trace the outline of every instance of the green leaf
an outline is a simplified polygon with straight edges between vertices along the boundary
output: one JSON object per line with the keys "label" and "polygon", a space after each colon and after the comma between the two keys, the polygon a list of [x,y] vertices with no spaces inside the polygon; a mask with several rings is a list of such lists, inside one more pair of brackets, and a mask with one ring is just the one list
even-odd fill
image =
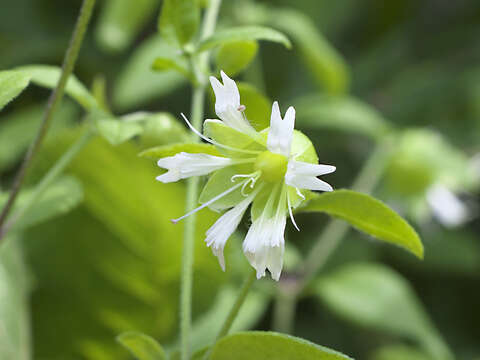
{"label": "green leaf", "polygon": [[95,30],[95,36],[97,41],[102,48],[108,51],[116,52],[124,50],[130,45],[146,23],[155,15],[158,4],[158,0],[139,0],[135,1],[121,0],[110,0],[105,2],[100,14],[97,26]]}
{"label": "green leaf", "polygon": [[297,99],[294,103],[297,114],[297,126],[315,129],[320,129],[325,128],[356,133],[377,139],[383,136],[389,129],[389,125],[385,119],[372,107],[352,97],[321,95],[314,95]]}
{"label": "green leaf", "polygon": [[336,313],[363,326],[381,331],[386,331],[396,335],[406,337],[419,342],[425,350],[436,360],[449,360],[454,359],[448,348],[429,319],[423,307],[407,281],[391,269],[382,264],[364,264],[348,265],[330,275],[320,278],[315,287],[316,294]]}
{"label": "green leaf", "polygon": [[0,71],[0,111],[7,104],[15,98],[28,86],[30,79],[29,75],[21,71]]}
{"label": "green leaf", "polygon": [[180,62],[175,59],[161,57],[157,57],[152,64],[152,70],[160,72],[171,70],[175,71],[190,79],[193,77],[190,72],[185,65],[184,62]]}
{"label": "green leaf", "polygon": [[348,92],[350,80],[349,70],[344,60],[335,48],[334,49],[319,31],[311,19],[306,15],[295,10],[270,8],[266,10],[267,23],[271,26],[279,29],[285,32],[292,38],[294,45],[298,47],[301,57],[319,85],[330,94],[342,94]]}
{"label": "green leaf", "polygon": [[177,121],[177,119],[170,114],[165,112],[149,114],[143,122],[144,130],[140,136],[140,140],[142,148],[147,148],[155,146],[166,145],[175,143],[186,142],[190,140],[191,136],[187,131],[185,126]]}
{"label": "green leaf", "polygon": [[[48,187],[40,197],[25,214],[21,217],[19,221],[15,223],[13,230],[22,230],[66,213],[70,211],[78,205],[83,199],[83,192],[82,185],[74,177],[64,176]],[[29,203],[35,189],[22,190],[15,204],[13,214],[17,210],[22,209],[25,204]],[[4,193],[0,195],[0,208],[6,202],[8,194]]]}
{"label": "green leaf", "polygon": [[117,145],[129,140],[143,132],[143,127],[139,124],[135,122],[123,121],[120,119],[101,119],[96,121],[96,126],[99,134],[106,139],[109,143],[113,145]]}
{"label": "green leaf", "polygon": [[282,33],[271,28],[259,26],[242,26],[240,27],[234,27],[218,31],[210,37],[200,43],[198,49],[199,52],[207,50],[220,45],[234,41],[259,40],[263,40],[280,43],[289,49],[291,46],[290,40]]}
{"label": "green leaf", "polygon": [[311,360],[339,360],[352,359],[347,356],[335,351],[296,337],[270,332],[252,331],[254,332],[242,332],[227,336],[221,339],[214,347],[211,356],[211,360],[243,360],[247,359],[258,360],[290,360],[294,359]]}
{"label": "green leaf", "polygon": [[375,351],[373,355],[368,359],[373,360],[406,360],[404,359],[413,360],[434,360],[432,357],[428,356],[422,352],[410,346],[402,345],[389,345],[381,348]]}
{"label": "green leaf", "polygon": [[[56,87],[60,77],[61,72],[61,68],[53,66],[43,65],[28,65],[19,67],[15,70],[21,71],[32,80],[31,82],[39,86],[46,87],[52,89]],[[97,103],[94,97],[78,79],[73,75],[71,75],[65,87],[65,92],[69,95],[87,110],[90,110],[98,107]]]}
{"label": "green leaf", "polygon": [[201,153],[213,155],[218,156],[222,156],[213,145],[200,143],[182,143],[180,144],[166,145],[155,147],[142,151],[139,156],[153,159],[157,160],[164,157],[174,156],[176,154],[181,152],[194,153]]}
{"label": "green leaf", "polygon": [[31,321],[29,301],[31,284],[30,283],[31,277],[24,260],[23,250],[20,245],[22,240],[15,237],[5,238],[0,250],[0,314],[3,329],[0,333],[0,359],[30,360],[32,357],[32,349],[30,336],[31,332]]}
{"label": "green leaf", "polygon": [[199,5],[197,0],[164,0],[159,20],[159,31],[165,40],[173,44],[177,42],[181,45],[188,43],[192,38],[196,34],[200,19],[200,12]]}
{"label": "green leaf", "polygon": [[228,42],[220,46],[215,59],[218,70],[222,70],[230,76],[234,76],[243,70],[249,65],[256,55],[258,50],[258,44],[256,41],[248,40],[246,41],[238,41]]}
{"label": "green leaf", "polygon": [[380,201],[368,195],[348,190],[340,190],[324,193],[312,200],[304,207],[299,210],[302,212],[324,212],[332,216],[340,218],[348,222],[357,229],[384,241],[400,246],[414,254],[419,258],[423,258],[423,246],[418,235],[412,227],[402,218],[395,212]]}
{"label": "green leaf", "polygon": [[174,59],[178,57],[178,49],[167,44],[160,36],[156,35],[144,41],[140,46],[136,48],[132,55],[128,60],[126,65],[117,78],[113,92],[113,104],[121,111],[122,111],[143,105],[154,99],[159,98],[171,92],[186,83],[186,78],[175,71],[155,72],[151,69],[151,65],[160,53],[162,57]]}
{"label": "green leaf", "polygon": [[246,107],[245,114],[253,127],[258,131],[262,130],[270,126],[270,122],[271,106],[272,102],[268,98],[252,85],[245,83],[237,83],[240,94],[241,102]]}
{"label": "green leaf", "polygon": [[117,341],[130,351],[135,358],[139,360],[167,360],[167,356],[161,345],[157,343],[154,339],[148,336],[141,333],[135,332],[127,332],[122,334],[117,337]]}

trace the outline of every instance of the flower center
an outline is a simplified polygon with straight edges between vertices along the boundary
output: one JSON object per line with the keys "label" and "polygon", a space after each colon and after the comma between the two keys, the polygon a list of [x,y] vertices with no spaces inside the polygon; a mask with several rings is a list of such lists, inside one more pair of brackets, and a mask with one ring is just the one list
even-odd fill
{"label": "flower center", "polygon": [[254,165],[255,169],[261,171],[261,175],[262,179],[268,182],[276,182],[281,180],[284,176],[287,170],[288,159],[283,155],[277,154],[269,151],[265,151],[257,157]]}

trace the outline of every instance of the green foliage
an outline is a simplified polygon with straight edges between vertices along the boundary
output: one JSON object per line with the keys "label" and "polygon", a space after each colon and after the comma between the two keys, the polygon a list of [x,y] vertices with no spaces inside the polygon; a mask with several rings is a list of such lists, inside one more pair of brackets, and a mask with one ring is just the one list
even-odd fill
{"label": "green foliage", "polygon": [[30,274],[23,259],[23,251],[20,245],[20,239],[16,237],[10,237],[4,240],[5,244],[0,247],[0,316],[3,329],[0,333],[0,359],[5,360],[11,359],[22,360],[27,360],[31,359],[32,353],[30,327],[29,295],[31,286],[30,281]]}
{"label": "green foliage", "polygon": [[176,44],[177,42],[181,45],[188,43],[196,33],[200,20],[200,10],[198,0],[164,0],[158,24],[161,36],[167,41],[172,44]]}
{"label": "green foliage", "polygon": [[[18,67],[16,70],[23,72],[26,76],[30,77],[30,81],[36,85],[52,89],[56,87],[60,77],[61,71],[59,67],[44,65],[29,65]],[[98,107],[96,100],[79,80],[73,75],[71,75],[65,87],[65,92],[69,95],[88,111],[97,107]]]}
{"label": "green foliage", "polygon": [[189,141],[191,136],[183,125],[174,117],[171,114],[164,112],[150,114],[143,122],[144,130],[140,137],[140,141],[142,148],[147,148],[155,146],[185,142]]}
{"label": "green foliage", "polygon": [[406,337],[419,343],[434,359],[443,360],[453,360],[452,354],[430,321],[423,307],[417,298],[407,281],[398,274],[386,266],[375,264],[353,264],[345,267],[329,275],[320,278],[315,287],[315,292],[326,304],[330,308],[338,314],[363,326],[381,331],[385,331],[398,336]]}
{"label": "green foliage", "polygon": [[158,4],[158,0],[139,0],[135,1],[123,0],[109,0],[104,3],[96,28],[95,36],[98,43],[103,49],[114,52],[123,51],[129,46],[145,24],[154,16]]}
{"label": "green foliage", "polygon": [[7,104],[15,98],[28,86],[30,79],[29,75],[21,71],[0,71],[0,111]]}
{"label": "green foliage", "polygon": [[221,156],[217,150],[213,145],[201,143],[183,143],[181,144],[165,145],[147,149],[141,152],[139,156],[157,160],[164,157],[174,156],[176,154],[180,152],[195,153],[201,153],[213,155],[217,156]]}
{"label": "green foliage", "polygon": [[178,57],[178,49],[170,45],[163,39],[159,36],[155,35],[144,41],[133,53],[116,79],[113,95],[113,103],[119,110],[123,111],[144,104],[153,99],[164,96],[185,83],[185,77],[178,73],[173,71],[167,71],[159,73],[152,70],[151,65],[158,56],[175,59]]}
{"label": "green foliage", "polygon": [[329,129],[350,132],[370,137],[374,139],[378,139],[385,135],[388,131],[390,126],[384,118],[372,107],[352,97],[342,96],[315,95],[298,98],[295,102],[295,106],[297,113],[297,122],[298,126],[314,129]]}
{"label": "green foliage", "polygon": [[246,68],[256,56],[258,49],[258,43],[255,41],[248,40],[246,41],[238,41],[228,42],[220,46],[216,55],[215,59],[218,70],[222,70],[230,76],[234,76]]}
{"label": "green foliage", "polygon": [[368,195],[348,190],[339,190],[337,191],[324,193],[313,199],[304,207],[298,210],[302,212],[324,212],[332,216],[340,218],[348,222],[357,229],[384,241],[401,247],[409,251],[414,254],[419,258],[423,258],[423,246],[418,235],[412,227],[395,212],[380,201]]}
{"label": "green foliage", "polygon": [[271,28],[258,26],[241,26],[218,31],[210,37],[204,40],[199,44],[198,49],[199,52],[207,50],[217,46],[236,41],[259,40],[264,40],[283,44],[286,48],[290,48],[291,46],[290,40],[282,33]]}
{"label": "green foliage", "polygon": [[271,101],[255,87],[247,83],[241,83],[237,83],[240,94],[242,104],[246,107],[245,114],[251,125],[258,131],[260,131],[270,126]]}
{"label": "green foliage", "polygon": [[117,337],[117,341],[130,351],[135,358],[139,360],[167,360],[167,356],[160,344],[159,344],[152,338],[143,334],[135,332],[127,332],[122,334]]}
{"label": "green foliage", "polygon": [[[45,192],[36,200],[31,208],[23,215],[19,221],[15,223],[13,230],[21,230],[34,225],[38,224],[67,213],[80,204],[83,199],[83,190],[81,185],[75,178],[66,176],[59,179],[47,188]],[[35,192],[35,188],[27,189],[21,192],[14,206],[14,215],[16,210],[22,209],[26,204],[30,204],[31,199]],[[7,193],[0,193],[0,206],[2,208],[7,199]]]}
{"label": "green foliage", "polygon": [[154,60],[154,61],[152,65],[152,70],[161,72],[170,70],[175,71],[176,71],[181,74],[187,78],[191,78],[191,75],[189,71],[184,64],[180,62],[175,59],[159,57]]}
{"label": "green foliage", "polygon": [[370,360],[406,360],[404,359],[413,360],[430,360],[434,359],[430,357],[414,348],[408,346],[402,345],[389,345],[391,346],[386,346],[379,349],[370,357]]}
{"label": "green foliage", "polygon": [[110,119],[100,119],[96,121],[96,127],[99,134],[108,141],[111,145],[117,145],[129,140],[134,137],[142,133],[143,129],[141,125],[135,122],[122,121],[121,119]]}
{"label": "green foliage", "polygon": [[241,360],[245,359],[260,360],[271,360],[269,359],[284,360],[298,359],[307,360],[333,360],[352,359],[340,353],[299,338],[272,332],[264,332],[256,331],[254,332],[242,332],[227,336],[220,340],[213,349],[211,356],[211,360]]}

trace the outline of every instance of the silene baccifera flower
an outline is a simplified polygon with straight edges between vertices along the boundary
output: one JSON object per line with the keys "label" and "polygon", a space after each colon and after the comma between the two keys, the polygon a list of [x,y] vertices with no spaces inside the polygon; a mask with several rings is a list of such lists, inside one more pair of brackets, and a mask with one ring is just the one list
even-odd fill
{"label": "silene baccifera flower", "polygon": [[298,229],[291,210],[298,207],[305,198],[305,190],[332,191],[332,187],[316,177],[334,172],[335,166],[318,164],[318,157],[309,139],[299,131],[294,130],[295,112],[294,107],[289,107],[283,119],[277,102],[273,102],[270,127],[259,132],[253,127],[244,114],[245,106],[241,105],[239,91],[234,81],[221,71],[222,83],[214,77],[209,78],[216,97],[215,112],[220,119],[205,119],[202,134],[194,128],[183,114],[182,115],[189,126],[198,136],[215,146],[219,154],[187,153],[181,152],[173,156],[160,159],[157,165],[169,171],[156,178],[163,183],[172,182],[194,176],[211,175],[200,196],[201,206],[179,218],[172,220],[174,223],[207,206],[215,211],[226,211],[206,233],[206,243],[218,258],[221,268],[225,270],[223,251],[227,241],[236,229],[250,204],[252,223],[243,242],[243,251],[251,265],[256,269],[258,279],[264,276],[267,268],[271,274],[272,278],[278,281],[283,266],[284,244],[284,233],[288,213],[294,226]]}

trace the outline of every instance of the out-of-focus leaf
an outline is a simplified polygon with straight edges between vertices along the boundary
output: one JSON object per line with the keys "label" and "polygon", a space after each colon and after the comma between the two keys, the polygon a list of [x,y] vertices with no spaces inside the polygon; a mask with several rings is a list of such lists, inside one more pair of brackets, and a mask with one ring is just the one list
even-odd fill
{"label": "out-of-focus leaf", "polygon": [[0,71],[0,110],[7,104],[20,94],[28,85],[30,80],[30,76],[22,71]]}
{"label": "out-of-focus leaf", "polygon": [[13,359],[20,360],[27,360],[31,359],[32,354],[30,334],[31,334],[30,324],[29,297],[30,290],[29,277],[30,277],[23,259],[23,252],[21,249],[19,239],[14,237],[5,239],[0,249],[0,315],[2,330],[0,333],[0,359],[5,360]]}
{"label": "out-of-focus leaf", "polygon": [[171,58],[157,57],[154,61],[152,65],[152,70],[156,71],[161,72],[172,70],[177,72],[181,74],[187,78],[191,78],[191,75],[189,71],[183,63]]}
{"label": "out-of-focus leaf", "polygon": [[305,207],[299,209],[300,212],[324,212],[332,216],[340,218],[348,222],[357,229],[384,241],[401,247],[411,252],[419,258],[423,258],[423,246],[417,233],[406,221],[390,208],[380,201],[368,195],[348,190],[339,190],[337,191],[323,193],[310,201]]}
{"label": "out-of-focus leaf", "polygon": [[315,287],[315,292],[326,304],[330,308],[338,314],[361,325],[381,331],[387,331],[396,335],[407,337],[420,343],[423,348],[436,360],[449,360],[453,359],[451,352],[429,319],[424,309],[406,280],[388,267],[377,264],[353,264],[345,267],[330,275],[320,278]]}
{"label": "out-of-focus leaf", "polygon": [[[31,82],[39,86],[46,87],[52,89],[56,87],[60,77],[61,71],[60,67],[45,65],[29,65],[16,68],[16,70],[21,71],[27,76],[29,76]],[[71,75],[65,87],[65,92],[78,102],[83,107],[88,110],[98,107],[95,99],[81,82],[73,75]]]}
{"label": "out-of-focus leaf", "polygon": [[[48,220],[66,213],[77,206],[83,200],[83,192],[81,184],[75,178],[66,176],[59,179],[47,188],[43,194],[34,204],[30,209],[19,221],[15,223],[14,230],[20,230]],[[28,189],[21,192],[15,204],[13,213],[15,214],[15,210],[21,209],[25,204],[29,203],[35,189]],[[7,200],[9,193],[0,193],[0,209]]]}
{"label": "out-of-focus leaf", "polygon": [[375,351],[369,359],[372,360],[426,360],[434,360],[433,358],[427,355],[412,347],[404,345],[389,345],[381,348]]}
{"label": "out-of-focus leaf", "polygon": [[109,143],[113,145],[117,145],[122,143],[138,135],[143,132],[143,127],[139,124],[135,122],[122,121],[121,119],[101,119],[96,122],[96,126],[99,134],[106,139]]}
{"label": "out-of-focus leaf", "polygon": [[231,76],[235,76],[249,65],[256,55],[258,50],[258,43],[255,41],[248,40],[250,41],[235,41],[226,43],[220,46],[216,55],[215,61],[218,69],[223,71]]}
{"label": "out-of-focus leaf", "polygon": [[280,43],[284,45],[287,49],[291,47],[290,40],[285,35],[278,31],[267,27],[257,26],[240,26],[218,31],[210,37],[200,43],[198,49],[199,52],[207,50],[220,45],[234,41],[263,40]]}
{"label": "out-of-focus leaf", "polygon": [[167,360],[167,356],[161,345],[152,338],[148,336],[141,333],[135,332],[127,332],[122,334],[117,337],[117,341],[130,351],[135,358],[139,360]]}
{"label": "out-of-focus leaf", "polygon": [[200,19],[200,10],[198,0],[164,0],[159,19],[159,24],[158,24],[160,33],[165,40],[173,44],[177,42],[181,45],[188,43],[196,33]]}
{"label": "out-of-focus leaf", "polygon": [[175,72],[171,71],[159,73],[152,71],[151,65],[158,56],[175,59],[178,55],[178,49],[167,44],[160,36],[156,35],[143,42],[141,46],[136,49],[123,70],[119,75],[113,93],[113,103],[121,111],[137,106],[142,105],[154,99],[162,96],[172,91],[185,83],[185,77]]}
{"label": "out-of-focus leaf", "polygon": [[277,28],[283,31],[291,37],[295,46],[298,46],[299,51],[302,58],[310,70],[318,84],[330,94],[342,94],[348,92],[350,80],[349,70],[343,58],[329,43],[317,29],[315,25],[307,15],[292,9],[280,9],[270,8],[266,11],[267,23],[271,26]]}
{"label": "out-of-focus leaf", "polygon": [[97,42],[105,49],[111,51],[121,51],[130,45],[141,29],[155,14],[159,3],[157,0],[138,0],[134,1],[126,0],[107,0],[102,9],[95,33]]}
{"label": "out-of-focus leaf", "polygon": [[169,113],[162,112],[160,113],[154,113],[149,115],[143,122],[144,130],[140,137],[141,147],[145,148],[189,141],[191,139],[191,135],[186,130],[185,126],[179,123],[179,121]]}
{"label": "out-of-focus leaf", "polygon": [[[44,105],[35,105],[16,110],[1,118],[0,125],[0,170],[10,167],[19,159],[32,141],[38,129],[44,110]],[[54,115],[50,130],[48,134],[48,139],[56,135],[59,129],[63,129],[66,125],[71,123],[77,117],[77,110],[72,102],[62,104]]]}
{"label": "out-of-focus leaf", "polygon": [[237,83],[240,94],[241,102],[246,108],[245,113],[250,123],[257,131],[261,131],[270,125],[271,104],[272,102],[263,94],[253,86],[247,83]]}
{"label": "out-of-focus leaf", "polygon": [[[181,266],[183,223],[173,225],[169,220],[184,214],[185,188],[181,183],[163,184],[154,180],[159,171],[155,164],[137,156],[138,148],[130,141],[114,147],[98,136],[86,146],[69,166],[68,172],[81,180],[85,191],[85,198],[82,206],[62,217],[31,229],[26,234],[30,260],[37,278],[38,287],[33,296],[33,316],[36,356],[46,358],[54,357],[117,360],[131,359],[114,340],[116,335],[133,329],[150,335],[162,343],[171,340],[177,331],[178,292]],[[204,243],[204,234],[218,216],[204,209],[199,214],[195,235],[194,291],[196,295],[193,310],[194,317],[209,308],[219,288],[228,278],[218,267],[218,263]],[[66,133],[47,144],[38,159],[45,168],[57,160],[78,135],[78,131]],[[32,174],[41,170],[32,168]]]}
{"label": "out-of-focus leaf", "polygon": [[258,360],[289,360],[293,359],[312,360],[343,360],[351,358],[340,353],[322,346],[317,345],[303,339],[278,333],[254,331],[252,332],[242,332],[227,336],[223,338],[214,346],[211,356],[211,360],[243,360],[247,359]]}
{"label": "out-of-focus leaf", "polygon": [[[210,347],[203,347],[203,348],[194,352],[193,353],[191,356],[191,360],[203,360],[205,355],[209,348]],[[181,354],[179,350],[176,350],[171,353],[170,352],[169,360],[181,360]]]}
{"label": "out-of-focus leaf", "polygon": [[345,96],[314,95],[297,99],[294,103],[297,113],[296,117],[298,126],[316,129],[322,129],[323,128],[357,133],[363,135],[376,139],[382,137],[389,129],[389,125],[385,119],[372,107],[354,98]]}
{"label": "out-of-focus leaf", "polygon": [[222,156],[213,145],[201,143],[180,143],[182,144],[165,145],[144,150],[139,155],[139,156],[157,160],[164,157],[172,156],[180,152],[195,153],[201,153],[213,155],[218,156]]}

